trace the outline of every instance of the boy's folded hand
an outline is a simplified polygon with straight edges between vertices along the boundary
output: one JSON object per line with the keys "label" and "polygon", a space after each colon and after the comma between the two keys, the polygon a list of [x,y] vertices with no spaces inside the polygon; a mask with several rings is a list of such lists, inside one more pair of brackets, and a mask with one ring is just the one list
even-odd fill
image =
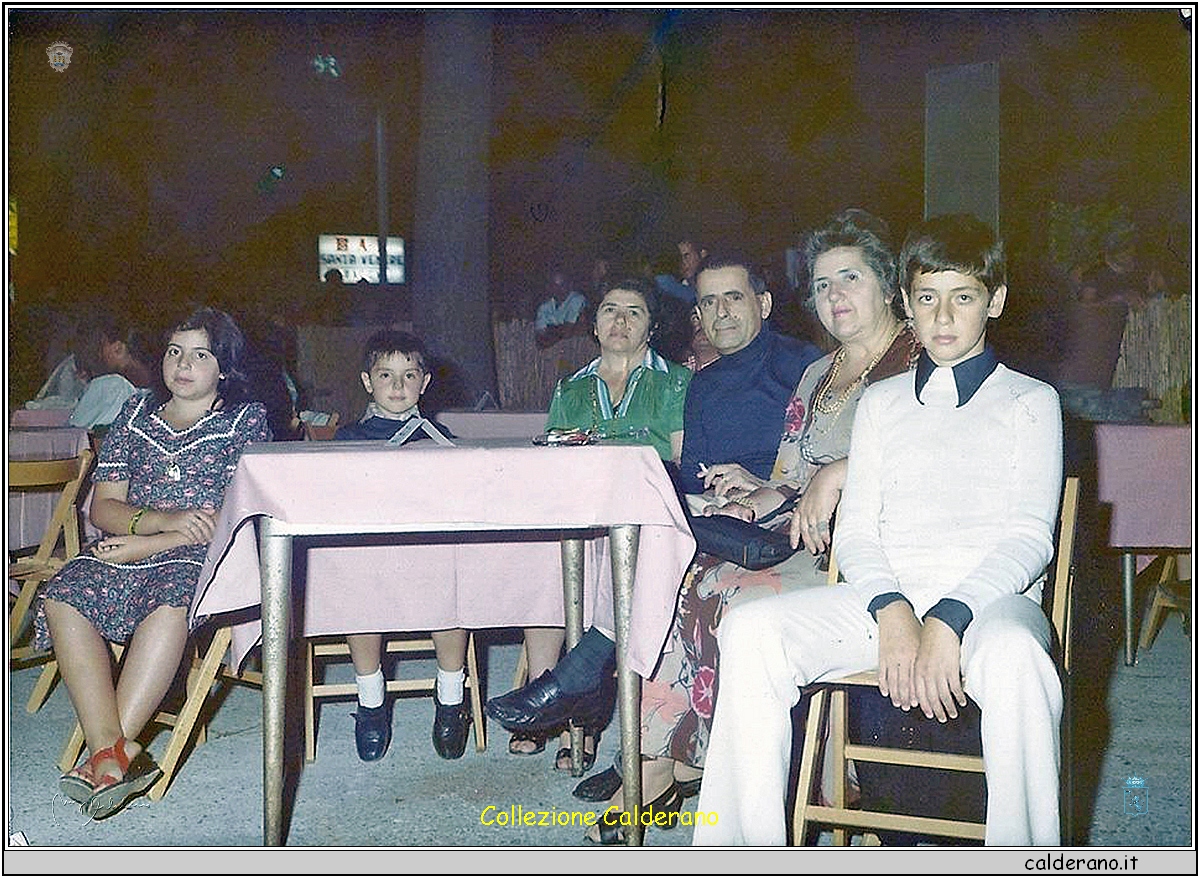
{"label": "boy's folded hand", "polygon": [[906,711],[918,705],[913,677],[916,659],[921,641],[921,624],[906,601],[897,600],[880,609],[877,613],[880,639],[878,676],[880,693],[892,699],[893,705]]}
{"label": "boy's folded hand", "polygon": [[966,697],[962,684],[960,665],[961,647],[958,637],[950,627],[939,619],[928,617],[922,627],[919,648],[915,665],[915,688],[920,707],[927,718],[936,718],[943,723],[950,719],[957,718],[957,706],[966,706]]}

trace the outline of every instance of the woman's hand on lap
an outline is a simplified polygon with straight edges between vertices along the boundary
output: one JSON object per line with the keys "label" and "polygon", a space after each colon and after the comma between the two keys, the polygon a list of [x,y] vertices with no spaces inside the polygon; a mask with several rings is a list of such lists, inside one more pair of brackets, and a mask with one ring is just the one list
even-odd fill
{"label": "woman's hand on lap", "polygon": [[802,540],[806,549],[814,555],[824,552],[832,545],[831,520],[839,502],[845,481],[846,463],[844,459],[821,467],[812,477],[793,511],[789,532],[792,548],[798,548]]}

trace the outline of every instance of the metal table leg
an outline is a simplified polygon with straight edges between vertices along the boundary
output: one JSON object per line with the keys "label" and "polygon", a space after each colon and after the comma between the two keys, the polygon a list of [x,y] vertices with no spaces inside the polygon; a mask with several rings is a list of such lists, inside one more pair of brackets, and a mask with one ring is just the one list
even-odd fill
{"label": "metal table leg", "polygon": [[642,845],[643,829],[639,820],[642,798],[640,743],[640,679],[628,664],[627,660],[634,577],[636,570],[640,527],[636,525],[618,525],[609,528],[612,564],[618,683],[618,703],[621,721],[623,796],[626,813],[630,814],[633,826],[626,827],[626,843],[630,846]]}
{"label": "metal table leg", "polygon": [[[584,568],[583,540],[579,538],[565,538],[561,539],[562,570],[564,589],[564,603],[566,643],[568,651],[578,643],[583,634],[583,590]],[[583,775],[583,757],[584,729],[572,722],[570,727],[571,776],[576,777]]]}
{"label": "metal table leg", "polygon": [[1136,555],[1131,552],[1124,552],[1121,557],[1124,610],[1125,658],[1125,665],[1130,666],[1135,665],[1136,655],[1136,642],[1134,638],[1134,586],[1136,575]]}
{"label": "metal table leg", "polygon": [[291,603],[292,540],[290,536],[276,534],[276,520],[266,515],[261,521],[260,540],[260,563],[262,579],[262,613],[263,713],[263,819],[264,846],[278,846],[283,844],[284,740],[284,714],[286,694],[288,644]]}

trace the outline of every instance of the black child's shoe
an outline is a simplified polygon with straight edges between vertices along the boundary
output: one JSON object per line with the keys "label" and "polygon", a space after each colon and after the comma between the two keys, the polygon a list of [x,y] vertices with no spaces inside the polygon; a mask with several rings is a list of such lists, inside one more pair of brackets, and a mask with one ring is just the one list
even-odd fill
{"label": "black child's shoe", "polygon": [[435,750],[439,756],[445,759],[458,759],[463,755],[467,741],[470,712],[466,705],[465,698],[461,703],[453,705],[442,705],[434,692],[435,714],[432,731],[432,739]]}
{"label": "black child's shoe", "polygon": [[390,743],[392,732],[390,715],[386,700],[383,706],[368,708],[359,704],[355,713],[355,736],[357,752],[360,759],[367,762],[379,760],[385,755]]}

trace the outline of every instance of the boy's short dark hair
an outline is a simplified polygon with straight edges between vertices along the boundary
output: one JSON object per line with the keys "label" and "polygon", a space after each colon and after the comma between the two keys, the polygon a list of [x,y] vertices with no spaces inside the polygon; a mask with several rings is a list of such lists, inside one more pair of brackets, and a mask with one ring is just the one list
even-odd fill
{"label": "boy's short dark hair", "polygon": [[427,352],[421,340],[411,333],[389,329],[379,331],[370,337],[366,343],[363,361],[363,371],[369,373],[378,360],[391,354],[400,353],[416,360],[421,369],[426,371]]}
{"label": "boy's short dark hair", "polygon": [[905,292],[910,291],[916,274],[955,271],[978,278],[991,294],[1007,282],[1003,242],[997,238],[989,225],[969,214],[948,214],[931,218],[919,224],[909,232],[899,258]]}
{"label": "boy's short dark hair", "polygon": [[747,272],[752,291],[759,296],[767,292],[767,285],[761,268],[754,262],[743,254],[733,251],[721,250],[710,255],[701,262],[696,274],[697,279],[703,271],[730,268],[742,268]]}

